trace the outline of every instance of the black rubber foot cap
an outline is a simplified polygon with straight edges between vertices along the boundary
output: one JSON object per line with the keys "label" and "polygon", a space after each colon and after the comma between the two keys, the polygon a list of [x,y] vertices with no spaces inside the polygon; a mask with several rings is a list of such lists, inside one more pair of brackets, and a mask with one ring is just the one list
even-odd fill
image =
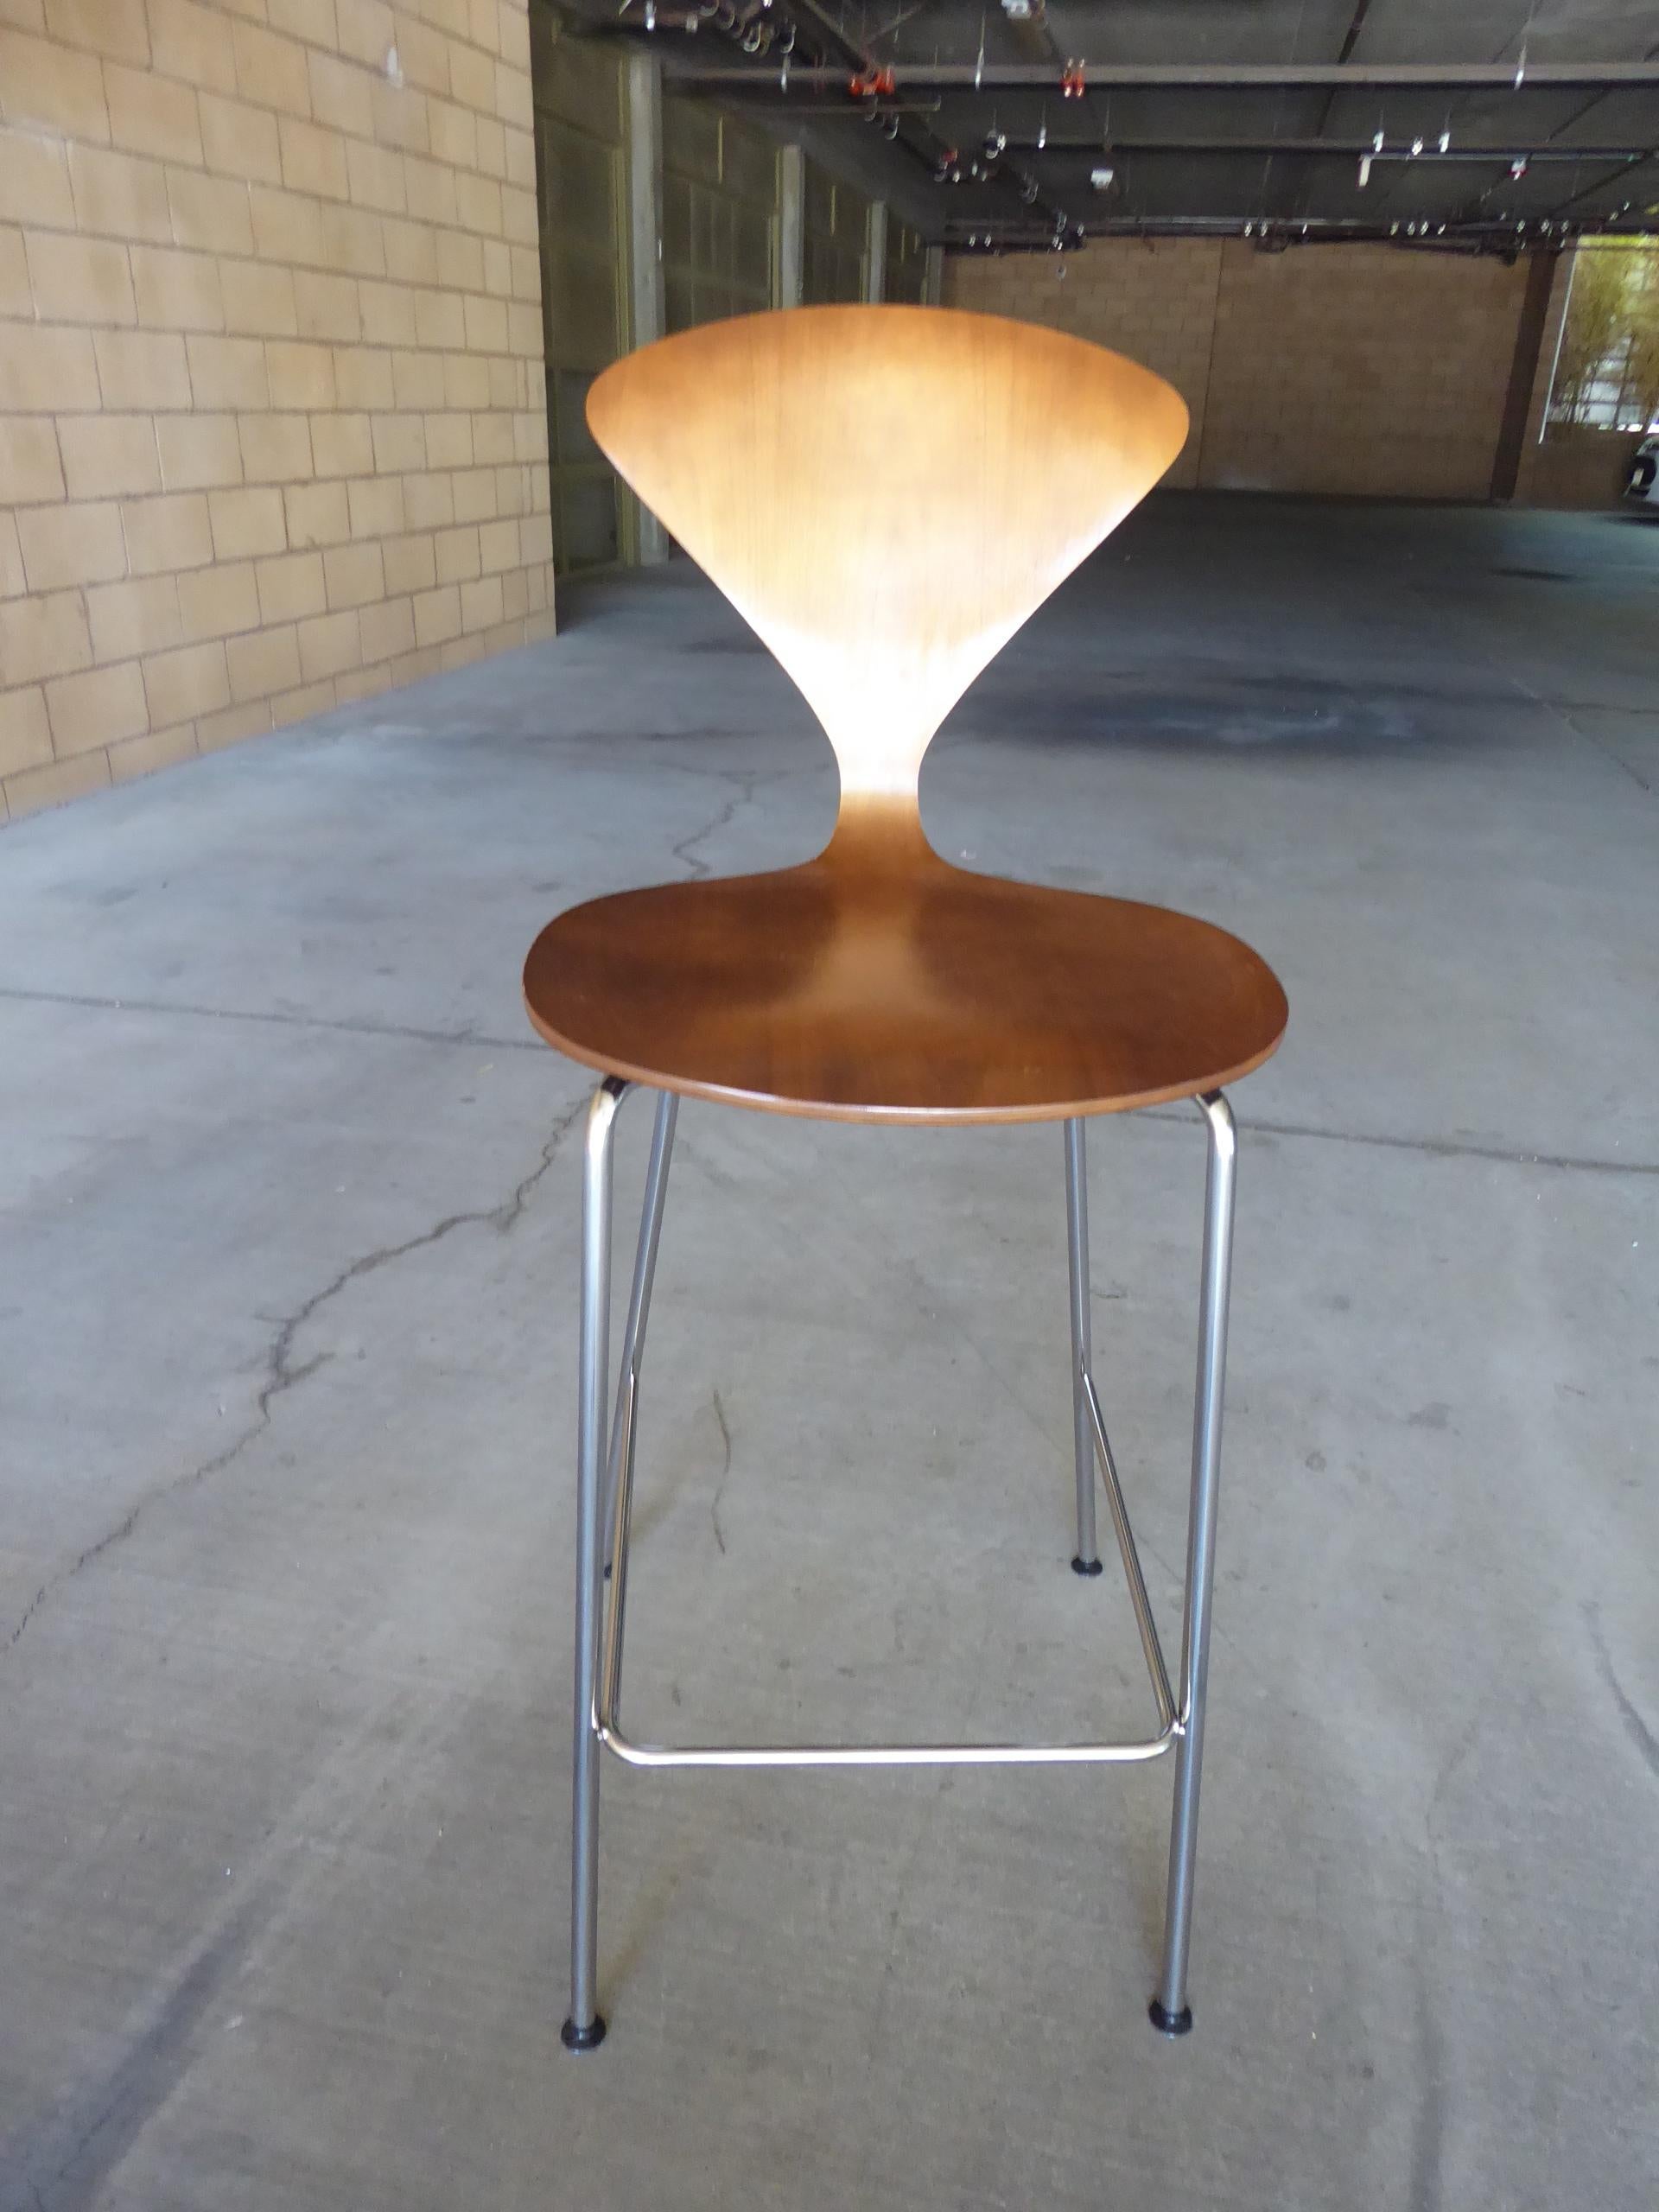
{"label": "black rubber foot cap", "polygon": [[1190,2006],[1184,2006],[1177,2015],[1168,2013],[1155,1996],[1149,2004],[1148,2014],[1154,2026],[1162,2034],[1170,2037],[1183,2036],[1190,2032],[1192,2026],[1192,2017]]}
{"label": "black rubber foot cap", "polygon": [[595,2049],[603,2042],[607,2031],[604,2019],[596,2015],[591,2024],[585,2028],[577,2028],[569,2018],[563,2023],[561,2031],[561,2040],[565,2049],[574,2052],[586,2052]]}
{"label": "black rubber foot cap", "polygon": [[1093,1578],[1100,1575],[1103,1570],[1102,1561],[1097,1559],[1087,1562],[1079,1556],[1074,1556],[1071,1563],[1073,1572],[1080,1576]]}

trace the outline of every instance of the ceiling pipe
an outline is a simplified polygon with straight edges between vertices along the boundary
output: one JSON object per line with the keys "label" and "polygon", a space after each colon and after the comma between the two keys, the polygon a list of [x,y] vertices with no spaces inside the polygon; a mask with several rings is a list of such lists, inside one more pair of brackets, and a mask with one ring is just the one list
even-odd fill
{"label": "ceiling pipe", "polygon": [[[1212,139],[1163,137],[1128,138],[1113,135],[1110,150],[1116,155],[1162,153],[1191,156],[1254,156],[1283,154],[1329,157],[1348,162],[1362,157],[1375,162],[1404,162],[1423,167],[1470,162],[1484,164],[1599,162],[1634,164],[1656,158],[1656,149],[1592,147],[1459,145],[1442,151],[1431,143],[1417,154],[1408,144],[1378,149],[1372,139],[1351,142],[1315,138]],[[1009,148],[1046,154],[1099,156],[1103,147],[1099,137],[1059,140],[1049,136],[1040,149],[1034,137],[1009,135]]]}
{"label": "ceiling pipe", "polygon": [[[1452,232],[1532,241],[1532,234],[1549,227],[1549,219],[1490,218],[1460,224],[1449,219],[1362,219],[1341,217],[1147,216],[1128,214],[1095,219],[1089,226],[1089,237],[1161,235],[1260,236],[1272,245],[1318,236],[1414,238],[1449,237]],[[1633,226],[1611,217],[1579,219],[1553,226],[1553,231],[1575,235],[1593,230],[1620,230],[1628,234]],[[1007,227],[1007,239],[1041,245],[1044,238],[1035,228]],[[945,244],[955,246],[964,243],[961,233],[976,227],[969,222],[957,222],[946,226]]]}
{"label": "ceiling pipe", "polygon": [[[1572,196],[1574,202],[1621,181],[1630,169],[1659,159],[1659,149],[1564,148],[1545,145],[1523,150],[1512,147],[1470,146],[1414,154],[1408,147],[1377,149],[1369,141],[1351,145],[1330,141],[1292,139],[1224,140],[1113,137],[1107,150],[1098,137],[1078,140],[1036,139],[1009,135],[1006,140],[1007,150],[1099,162],[1104,149],[1115,156],[1254,156],[1282,154],[1376,164],[1498,167],[1516,176],[1535,167],[1615,164],[1610,174]],[[865,119],[842,103],[797,107],[793,112],[819,119]],[[938,107],[931,105],[903,109],[882,109],[883,113],[938,114]],[[994,170],[983,181],[995,181]]]}
{"label": "ceiling pipe", "polygon": [[[690,35],[703,31],[731,41],[758,59],[769,54],[776,36],[771,19],[771,0],[705,0],[690,7],[658,6],[656,0],[640,0],[639,17],[622,26],[625,29],[649,34],[677,30]],[[625,16],[636,0],[623,0]]]}
{"label": "ceiling pipe", "polygon": [[[1521,73],[1514,64],[1242,64],[1228,65],[1087,63],[1082,65],[1086,90],[1142,89],[1239,91],[1331,87],[1338,89],[1472,89],[1625,88],[1659,86],[1658,60],[1633,62],[1529,62]],[[909,93],[942,90],[1057,90],[1060,78],[1052,65],[988,62],[980,64],[869,64],[889,72],[896,91]],[[775,73],[765,67],[697,72],[708,89],[766,91]],[[839,81],[842,73],[832,68],[805,67],[791,72],[791,83],[821,90]],[[791,4],[808,7],[810,0],[791,0]]]}
{"label": "ceiling pipe", "polygon": [[[1497,255],[1511,261],[1527,251],[1554,251],[1585,235],[1637,236],[1633,227],[1615,219],[1576,220],[1569,225],[1535,220],[1524,224],[1497,219],[1473,223],[1362,220],[1344,218],[1243,219],[1236,217],[1183,217],[1145,218],[1128,216],[1097,219],[1088,226],[1090,238],[1255,238],[1261,250],[1275,252],[1292,246],[1325,243],[1378,243],[1404,249]],[[944,243],[948,250],[1000,252],[1039,252],[1052,251],[1052,240],[1037,231],[1013,226],[976,232],[962,225],[948,226]]]}
{"label": "ceiling pipe", "polygon": [[[877,66],[810,0],[702,0],[688,9],[663,8],[653,0],[622,0],[620,22],[595,32],[601,37],[631,34],[655,42],[657,34],[677,30],[691,35],[708,27],[735,41],[755,56],[755,65],[785,93],[798,74],[840,95],[821,104],[791,101],[789,111],[816,119],[825,115],[884,124],[889,139],[936,175],[939,156],[951,153],[940,140],[938,156],[931,149],[934,143],[925,129],[906,127],[900,118],[936,111],[938,102],[902,104],[849,98],[850,79],[860,75],[874,77]],[[674,67],[671,61],[671,80],[693,94],[728,72]],[[802,41],[803,24],[810,21],[808,41]],[[827,54],[840,56],[841,67],[825,59]],[[736,72],[748,83],[747,72]]]}
{"label": "ceiling pipe", "polygon": [[[809,82],[817,88],[839,90],[848,96],[847,114],[880,123],[890,110],[894,115],[893,141],[925,168],[935,183],[973,182],[1005,185],[1048,219],[1052,243],[1063,244],[1082,236],[1075,218],[1044,192],[1038,180],[1027,171],[1001,162],[1000,155],[961,149],[923,124],[905,120],[906,105],[897,99],[893,72],[849,36],[817,0],[771,0],[765,15],[793,34],[797,52],[803,36],[831,60],[798,67],[791,58],[785,79],[781,67],[769,60],[756,66],[764,81],[779,86],[781,108],[788,108],[786,86]],[[706,90],[721,79],[737,76],[752,84],[751,73],[693,70],[680,79],[688,90]]]}

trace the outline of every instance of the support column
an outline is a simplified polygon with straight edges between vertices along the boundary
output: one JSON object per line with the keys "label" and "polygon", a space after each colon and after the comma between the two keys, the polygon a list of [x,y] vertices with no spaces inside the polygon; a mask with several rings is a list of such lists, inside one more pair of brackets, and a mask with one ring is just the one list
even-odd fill
{"label": "support column", "polygon": [[944,271],[944,247],[936,245],[928,246],[925,252],[923,302],[925,305],[937,307],[941,304]]}
{"label": "support column", "polygon": [[1519,312],[1509,382],[1494,456],[1489,497],[1495,501],[1513,500],[1518,486],[1525,436],[1531,412],[1552,289],[1561,259],[1559,251],[1534,249],[1527,255],[1525,284]]}
{"label": "support column", "polygon": [[871,203],[868,213],[864,300],[868,303],[880,303],[885,299],[885,268],[887,254],[888,210],[886,202],[877,200]]}
{"label": "support column", "polygon": [[[630,335],[634,348],[652,342],[664,334],[662,225],[662,75],[660,62],[651,54],[632,50],[626,59],[627,131],[627,202]],[[660,563],[668,558],[668,537],[659,521],[642,503],[639,505],[638,558],[642,565]]]}
{"label": "support column", "polygon": [[784,145],[779,154],[777,305],[783,308],[800,306],[803,299],[804,195],[804,155],[799,145]]}

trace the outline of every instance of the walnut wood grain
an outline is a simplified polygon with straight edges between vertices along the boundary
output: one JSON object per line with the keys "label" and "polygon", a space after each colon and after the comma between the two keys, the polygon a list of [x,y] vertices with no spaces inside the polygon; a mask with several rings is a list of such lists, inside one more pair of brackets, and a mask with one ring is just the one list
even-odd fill
{"label": "walnut wood grain", "polygon": [[524,973],[525,1001],[538,1033],[577,1061],[669,1090],[785,1112],[888,1121],[1004,1121],[1090,1115],[1192,1096],[1247,1074],[1277,1047],[1287,1013],[1276,978],[1250,949],[1212,925],[1158,908],[964,873],[933,853],[921,829],[916,786],[922,757],[944,715],[1008,638],[1159,478],[1184,442],[1187,411],[1170,386],[1131,362],[1071,337],[995,318],[906,308],[827,308],[747,317],[696,329],[626,357],[593,386],[588,418],[604,452],[769,645],[816,711],[837,754],[842,801],[831,843],[815,861],[765,875],[664,886],[593,901],[556,918],[535,942]]}
{"label": "walnut wood grain", "polygon": [[904,873],[868,874],[837,860],[831,853],[778,873],[639,890],[591,902],[559,917],[538,938],[527,963],[524,989],[532,1022],[549,1042],[593,1067],[688,1094],[830,1118],[989,1122],[1086,1116],[1189,1096],[1234,1081],[1269,1056],[1285,1025],[1285,1000],[1271,971],[1244,944],[1211,925],[1163,909],[967,874],[930,855]]}

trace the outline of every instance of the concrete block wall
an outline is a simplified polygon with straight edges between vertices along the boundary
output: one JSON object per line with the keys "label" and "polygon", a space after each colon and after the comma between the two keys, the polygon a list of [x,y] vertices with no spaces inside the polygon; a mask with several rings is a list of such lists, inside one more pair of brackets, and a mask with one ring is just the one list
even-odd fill
{"label": "concrete block wall", "polygon": [[545,409],[527,0],[0,0],[0,812],[19,813],[545,633],[552,625]]}
{"label": "concrete block wall", "polygon": [[1066,330],[1123,353],[1166,378],[1184,397],[1192,416],[1188,441],[1165,481],[1191,489],[1198,480],[1223,251],[1220,241],[1103,241],[1065,255],[946,256],[944,303],[1010,316]]}
{"label": "concrete block wall", "polygon": [[948,264],[946,302],[1054,324],[1120,350],[1165,374],[1186,399],[1194,421],[1186,448],[1166,480],[1173,485],[1462,499],[1488,496],[1524,289],[1524,267],[1364,245],[1302,247],[1266,255],[1247,242],[1101,240],[1065,257],[1062,282],[1054,256],[952,257]]}
{"label": "concrete block wall", "polygon": [[1221,487],[1467,499],[1488,497],[1525,283],[1522,265],[1368,245],[1304,247],[1267,255],[1242,240],[1224,246],[1199,480]]}

